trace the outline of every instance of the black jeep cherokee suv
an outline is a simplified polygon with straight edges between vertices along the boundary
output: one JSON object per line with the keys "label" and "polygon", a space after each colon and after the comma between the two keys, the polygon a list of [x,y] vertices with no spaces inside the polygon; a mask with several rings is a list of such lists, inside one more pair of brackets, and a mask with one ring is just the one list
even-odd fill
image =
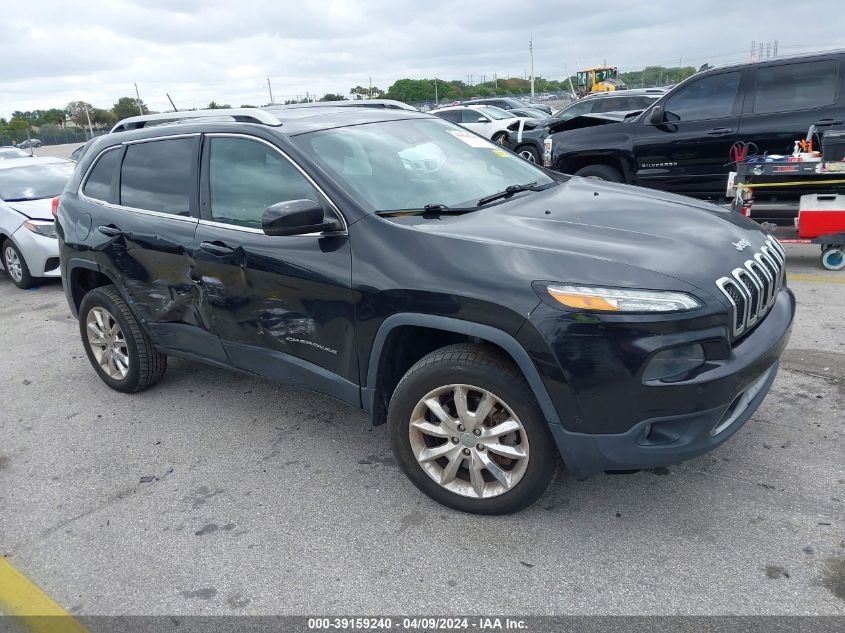
{"label": "black jeep cherokee suv", "polygon": [[396,458],[413,483],[437,501],[468,512],[501,513],[522,509],[540,496],[552,477],[559,452],[567,469],[580,479],[605,470],[630,470],[679,462],[714,448],[738,430],[760,404],[774,380],[795,312],[794,296],[785,286],[784,251],[756,224],[740,215],[690,199],[548,172],[462,128],[430,115],[399,110],[329,107],[176,113],[125,120],[110,134],[92,141],[59,203],[57,218],[64,286],[89,359],[100,378],[115,390],[132,393],[160,381],[171,355],[298,384],[368,410],[374,424],[387,423]]}

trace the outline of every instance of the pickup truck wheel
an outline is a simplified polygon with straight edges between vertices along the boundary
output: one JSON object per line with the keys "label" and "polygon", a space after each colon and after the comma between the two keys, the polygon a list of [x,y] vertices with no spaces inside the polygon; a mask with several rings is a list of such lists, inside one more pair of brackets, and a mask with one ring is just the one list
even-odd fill
{"label": "pickup truck wheel", "polygon": [[505,514],[520,510],[535,502],[547,488],[557,466],[557,453],[540,409],[521,372],[510,361],[479,345],[458,344],[437,350],[417,362],[401,380],[391,399],[388,414],[388,429],[394,453],[401,468],[417,487],[436,501],[461,511],[484,514]]}
{"label": "pickup truck wheel", "polygon": [[86,354],[99,377],[111,388],[121,392],[129,393],[143,390],[159,381],[166,371],[167,357],[156,350],[115,287],[110,285],[92,290],[85,295],[79,308],[79,327]]}
{"label": "pickup truck wheel", "polygon": [[597,164],[584,167],[574,173],[575,175],[587,178],[593,178],[618,183],[625,182],[622,174],[616,169],[607,165]]}
{"label": "pickup truck wheel", "polygon": [[527,161],[531,163],[538,164],[540,163],[540,157],[539,153],[535,147],[528,145],[520,147],[517,150],[518,155]]}

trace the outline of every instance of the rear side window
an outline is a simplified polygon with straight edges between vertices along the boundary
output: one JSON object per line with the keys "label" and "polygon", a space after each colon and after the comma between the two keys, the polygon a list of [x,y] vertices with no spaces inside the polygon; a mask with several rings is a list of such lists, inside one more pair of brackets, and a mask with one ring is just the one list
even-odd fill
{"label": "rear side window", "polygon": [[[321,203],[321,198],[316,190],[302,174],[285,158],[277,151],[259,142],[240,138],[211,138],[209,157],[209,171],[211,214],[214,221],[252,228],[260,228],[263,213],[266,208],[279,202],[306,199]],[[341,160],[345,159],[341,156],[337,156]]]}
{"label": "rear side window", "polygon": [[682,88],[667,100],[664,111],[666,120],[670,122],[687,121],[696,121],[723,118],[731,116],[739,85],[740,72],[736,71],[709,76],[694,82]]}
{"label": "rear side window", "polygon": [[190,199],[194,189],[192,180],[196,162],[196,141],[193,137],[144,142],[128,145],[121,170],[120,205],[140,209],[185,216],[190,215]]}
{"label": "rear side window", "polygon": [[94,199],[109,202],[110,198],[112,180],[119,162],[120,154],[120,146],[105,152],[98,158],[84,185],[82,192],[84,195]]}
{"label": "rear side window", "polygon": [[437,113],[437,116],[451,122],[455,123],[460,122],[460,115],[461,117],[460,111],[451,110],[448,111]]}
{"label": "rear side window", "polygon": [[810,109],[834,104],[839,80],[839,63],[834,60],[826,60],[765,67],[758,69],[753,109],[753,113],[769,113]]}

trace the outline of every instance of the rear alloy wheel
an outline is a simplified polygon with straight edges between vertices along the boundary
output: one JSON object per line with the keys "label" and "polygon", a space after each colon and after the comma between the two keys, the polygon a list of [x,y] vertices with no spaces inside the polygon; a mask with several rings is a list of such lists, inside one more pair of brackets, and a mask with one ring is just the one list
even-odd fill
{"label": "rear alloy wheel", "polygon": [[3,265],[12,282],[19,288],[24,289],[28,289],[34,287],[38,281],[31,275],[25,260],[19,250],[11,240],[7,239],[4,243],[2,249],[2,255]]}
{"label": "rear alloy wheel", "polygon": [[397,462],[412,482],[434,500],[461,511],[485,514],[504,514],[517,511],[535,502],[545,491],[554,474],[558,460],[555,446],[542,413],[523,375],[513,363],[494,349],[472,344],[458,344],[436,350],[420,360],[406,373],[391,397],[388,414],[388,430]]}
{"label": "rear alloy wheel", "polygon": [[129,393],[143,390],[159,381],[166,371],[167,358],[154,347],[126,303],[113,285],[93,289],[86,294],[79,308],[79,327],[86,354],[99,377],[110,387],[118,391]]}
{"label": "rear alloy wheel", "polygon": [[540,159],[539,152],[531,145],[520,147],[517,151],[520,157],[527,161],[531,163],[538,164],[540,163]]}
{"label": "rear alloy wheel", "polygon": [[598,179],[618,183],[624,182],[622,174],[616,169],[608,165],[596,164],[584,167],[575,172],[575,176]]}

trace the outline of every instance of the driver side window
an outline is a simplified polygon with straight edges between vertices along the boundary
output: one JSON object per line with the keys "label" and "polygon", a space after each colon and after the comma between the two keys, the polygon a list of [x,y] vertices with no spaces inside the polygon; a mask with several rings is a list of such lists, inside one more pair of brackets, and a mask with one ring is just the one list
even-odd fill
{"label": "driver side window", "polygon": [[462,123],[477,123],[481,121],[481,119],[485,118],[483,114],[475,110],[470,109],[466,109],[462,111]]}
{"label": "driver side window", "polygon": [[209,155],[210,207],[212,219],[217,222],[252,228],[261,228],[261,221],[264,210],[275,203],[300,199],[308,199],[321,203],[321,198],[316,190],[304,176],[279,152],[260,142],[242,138],[224,137],[211,137]]}
{"label": "driver side window", "polygon": [[664,110],[665,120],[669,122],[690,121],[697,121],[730,117],[732,113],[740,81],[740,71],[709,76],[694,82],[681,89],[667,100]]}

